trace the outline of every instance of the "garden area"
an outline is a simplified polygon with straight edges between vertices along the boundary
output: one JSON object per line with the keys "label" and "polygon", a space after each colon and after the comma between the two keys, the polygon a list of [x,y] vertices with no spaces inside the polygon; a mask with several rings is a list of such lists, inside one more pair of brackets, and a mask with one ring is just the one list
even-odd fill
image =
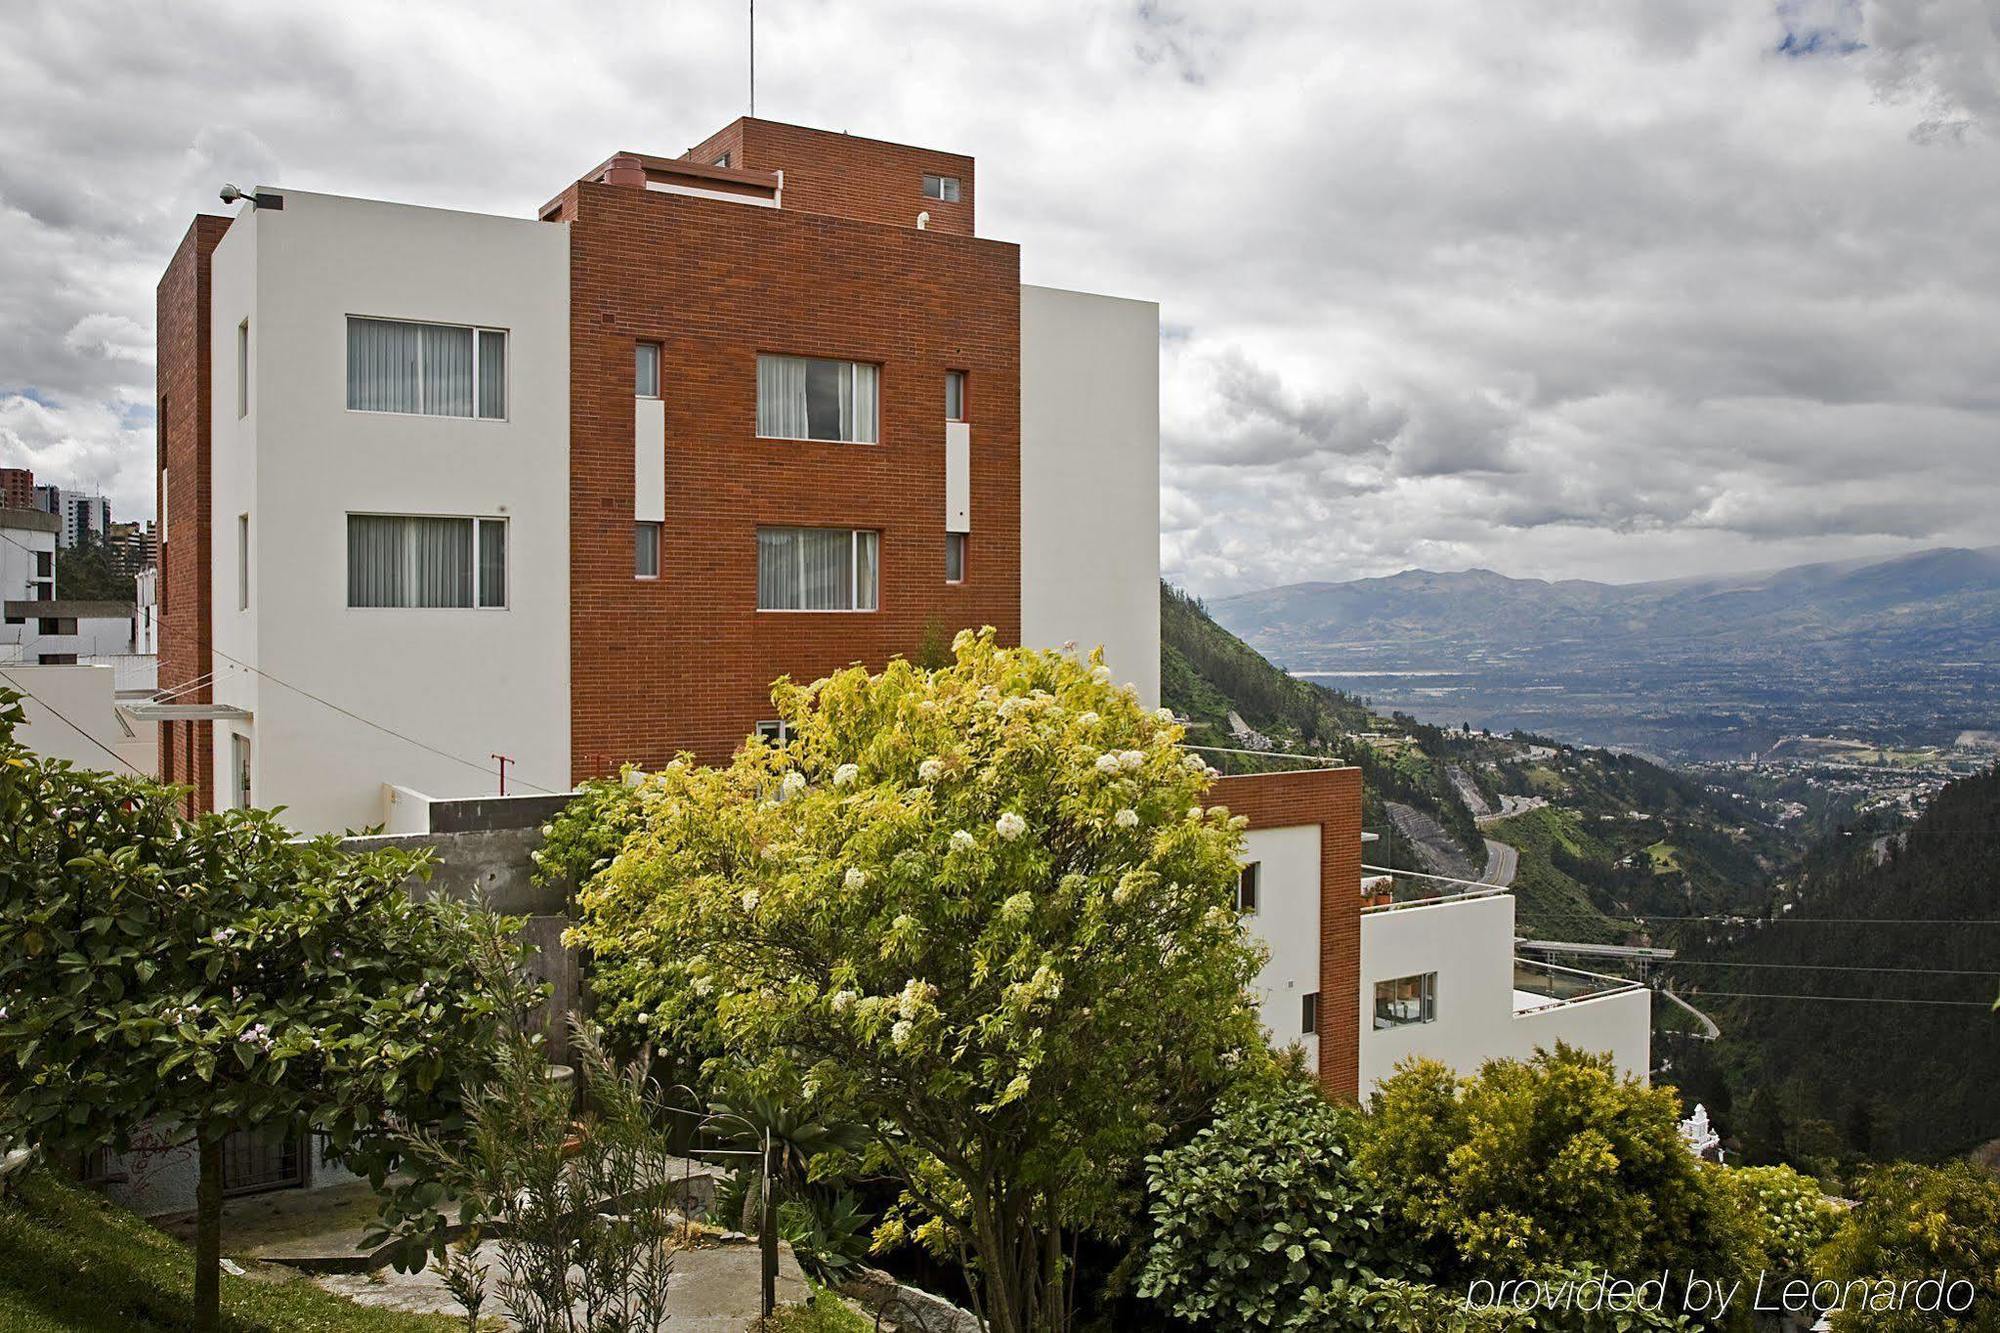
{"label": "garden area", "polygon": [[[785,740],[750,739],[727,766],[678,761],[589,785],[545,830],[537,874],[568,892],[591,995],[555,1063],[515,923],[469,904],[405,891],[422,859],[292,838],[268,812],[187,815],[175,791],[34,759],[10,741],[18,708],[0,705],[0,1144],[33,1147],[44,1161],[0,1207],[0,1313],[22,1329],[524,1329],[600,1333],[698,1325],[668,1319],[701,1237],[781,1237],[809,1284],[767,1329],[983,1328],[1005,1333],[1216,1330],[1760,1328],[1749,1290],[1965,1278],[1970,1310],[1841,1310],[1835,1328],[2000,1328],[2000,1184],[1966,1166],[1887,1168],[1840,1204],[1798,1172],[1703,1162],[1681,1140],[1677,1095],[1618,1076],[1607,1059],[1563,1048],[1465,1075],[1414,1061],[1356,1108],[1326,1100],[1293,1053],[1268,1048],[1249,988],[1263,962],[1233,908],[1242,821],[1205,802],[1213,771],[1097,662],[997,645],[990,633],[960,635],[944,666],[891,665],[773,689]],[[222,1270],[222,1146],[233,1132],[295,1123],[378,1195],[367,1245],[451,1295],[450,1317],[371,1311],[306,1283],[253,1282]],[[61,1178],[90,1154],[128,1152],[142,1134],[186,1142],[199,1162],[193,1245],[186,1247]],[[1659,1302],[1584,1308],[1575,1297],[1666,1275]],[[1683,1309],[1688,1276],[1743,1293],[1732,1303]],[[689,1196],[685,1163],[716,1163],[713,1198]]]}

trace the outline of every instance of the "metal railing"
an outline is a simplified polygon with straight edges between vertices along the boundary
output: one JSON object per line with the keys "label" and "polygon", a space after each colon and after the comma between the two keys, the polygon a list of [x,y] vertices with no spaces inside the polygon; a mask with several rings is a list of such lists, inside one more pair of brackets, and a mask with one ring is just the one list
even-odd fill
{"label": "metal railing", "polygon": [[1535,1012],[1548,1008],[1625,991],[1643,989],[1643,983],[1627,978],[1589,972],[1516,956],[1514,960],[1513,989],[1517,992],[1543,997],[1547,1002],[1516,1012]]}

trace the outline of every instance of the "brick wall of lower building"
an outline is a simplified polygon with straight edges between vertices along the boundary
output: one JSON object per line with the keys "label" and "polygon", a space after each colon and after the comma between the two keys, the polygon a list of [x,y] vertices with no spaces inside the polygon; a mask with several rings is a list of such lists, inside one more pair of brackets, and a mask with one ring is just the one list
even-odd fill
{"label": "brick wall of lower building", "polygon": [[[913,228],[919,213],[928,213],[927,229],[962,236],[974,235],[974,161],[973,157],[765,120],[742,118],[723,129],[686,154],[691,160],[711,164],[728,152],[731,167],[762,171],[783,171],[783,208]],[[928,198],[922,193],[923,175],[951,176],[960,182],[960,198],[954,202]]]}
{"label": "brick wall of lower building", "polygon": [[1331,768],[1285,773],[1231,776],[1218,779],[1210,790],[1210,800],[1247,819],[1252,829],[1318,824],[1320,831],[1320,943],[1318,1028],[1319,1078],[1328,1094],[1351,1101],[1358,1097],[1361,820],[1361,771],[1356,768]]}
{"label": "brick wall of lower building", "polygon": [[[915,655],[932,625],[940,633],[991,623],[1007,642],[1019,641],[1019,260],[1015,245],[794,211],[765,208],[612,185],[578,183],[557,204],[571,231],[572,754],[576,778],[612,771],[621,762],[660,763],[684,748],[711,762],[726,758],[758,720],[770,717],[769,685],[781,673],[806,681],[856,661],[878,668],[892,655]],[[760,524],[866,528],[882,532],[880,610],[870,613],[758,612],[756,531]],[[761,352],[853,359],[881,365],[879,444],[759,440],[756,436],[756,357]],[[634,579],[633,345],[642,340],[661,344],[665,431],[666,516],[660,578]],[[971,375],[972,488],[968,575],[958,586],[944,583],[944,375],[951,368]]]}
{"label": "brick wall of lower building", "polygon": [[[169,526],[160,529],[158,600],[160,620],[158,683],[162,692],[179,689],[212,670],[210,435],[211,380],[209,334],[211,255],[230,224],[230,218],[200,214],[191,226],[158,284],[156,312],[156,487],[164,473],[169,490],[161,507]],[[204,809],[214,807],[211,722],[171,722],[159,724],[161,778],[192,788],[192,804]],[[213,697],[205,685],[175,694],[175,702],[208,703]]]}

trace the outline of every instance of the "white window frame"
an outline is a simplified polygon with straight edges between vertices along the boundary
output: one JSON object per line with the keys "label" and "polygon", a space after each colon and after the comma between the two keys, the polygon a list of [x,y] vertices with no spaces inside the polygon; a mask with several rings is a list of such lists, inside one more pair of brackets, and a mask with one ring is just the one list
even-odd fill
{"label": "white window frame", "polygon": [[[962,532],[946,532],[945,537],[946,546],[945,583],[949,586],[960,586],[966,582],[969,553],[969,534]],[[958,569],[955,578],[951,570],[953,550],[956,549]]]}
{"label": "white window frame", "polygon": [[[946,372],[946,403],[945,420],[955,422],[963,422],[969,420],[967,400],[968,377],[966,371],[949,368]],[[956,388],[957,404],[957,412],[953,413],[951,401],[954,387]]]}
{"label": "white window frame", "polygon": [[760,720],[754,725],[753,734],[760,737],[773,744],[784,744],[789,742],[791,735],[789,723],[781,719]]}
{"label": "white window frame", "polygon": [[[493,514],[448,514],[396,511],[346,510],[343,518],[364,517],[404,519],[450,519],[472,522],[471,571],[473,597],[471,606],[356,606],[345,600],[352,592],[343,588],[344,609],[351,613],[440,613],[453,614],[506,611],[511,609],[511,588],[514,550],[509,516]],[[503,527],[504,560],[501,575],[501,601],[497,604],[483,604],[480,600],[480,546],[484,524],[490,522],[501,523]],[[345,584],[346,570],[343,564],[342,577]]]}
{"label": "white window frame", "polygon": [[[757,530],[759,534],[768,530],[793,531],[845,531],[850,537],[849,560],[850,606],[846,608],[775,608],[760,605],[756,608],[759,614],[804,615],[826,614],[831,615],[874,614],[881,610],[881,586],[883,582],[882,555],[882,533],[876,529],[851,529],[791,524],[761,524]],[[860,540],[864,535],[873,537],[875,542],[875,596],[873,606],[861,607],[859,592]],[[762,545],[760,539],[757,554],[761,574]],[[803,584],[803,550],[801,546],[799,555],[801,566],[801,584]],[[758,580],[761,590],[761,576]]]}
{"label": "white window frame", "polygon": [[[857,372],[860,367],[870,367],[875,373],[875,415],[873,439],[820,438],[809,436],[767,435],[762,432],[761,412],[755,426],[755,439],[814,444],[847,444],[874,447],[882,444],[883,424],[882,392],[883,366],[877,362],[834,356],[820,356],[779,352],[758,352],[756,360],[772,359],[830,363],[843,366],[849,381],[850,399],[858,397]],[[753,401],[753,413],[760,405]]]}
{"label": "white window frame", "polygon": [[[923,197],[937,201],[958,203],[962,200],[962,184],[960,178],[954,176],[928,172],[923,174]],[[932,189],[934,181],[937,187],[935,194]]]}
{"label": "white window frame", "polygon": [[[634,393],[637,398],[656,400],[663,397],[663,349],[659,342],[645,339],[635,341],[635,366]],[[647,393],[639,389],[637,363],[641,354],[648,351],[652,354],[653,392]]]}
{"label": "white window frame", "polygon": [[[344,319],[454,329],[470,329],[473,335],[472,388],[473,414],[466,416],[427,412],[420,410],[407,412],[346,406],[345,410],[354,414],[390,417],[421,417],[433,420],[505,423],[511,419],[512,357],[511,330],[500,326],[458,323],[349,312]],[[502,414],[496,418],[479,415],[481,338],[482,333],[497,333],[503,340]],[[418,401],[422,402],[426,371],[424,363],[423,341],[418,339]],[[343,372],[342,382],[345,395],[346,376]]]}
{"label": "white window frame", "polygon": [[1240,916],[1253,916],[1260,911],[1261,861],[1253,860],[1240,865],[1236,890],[1236,906]]}

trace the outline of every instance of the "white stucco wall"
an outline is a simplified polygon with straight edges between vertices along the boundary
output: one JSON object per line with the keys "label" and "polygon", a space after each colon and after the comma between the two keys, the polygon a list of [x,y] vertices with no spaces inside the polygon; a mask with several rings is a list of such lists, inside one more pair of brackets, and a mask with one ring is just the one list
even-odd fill
{"label": "white stucco wall", "polygon": [[1259,863],[1259,900],[1257,913],[1244,918],[1245,927],[1269,949],[1269,957],[1256,982],[1264,1024],[1275,1046],[1282,1047],[1298,1042],[1304,1046],[1311,1069],[1318,1067],[1318,1036],[1301,1032],[1302,996],[1319,990],[1321,869],[1320,862],[1321,828],[1316,824],[1246,831],[1242,861]]}
{"label": "white stucco wall", "polygon": [[[253,722],[215,727],[217,792],[227,799],[232,731],[252,735],[254,801],[288,806],[287,821],[308,832],[359,827],[379,821],[385,781],[448,797],[497,791],[492,753],[511,755],[510,790],[569,788],[568,240],[565,226],[282,190],[284,210],[246,210],[215,251],[213,288],[213,597],[216,649],[268,674],[264,679],[218,656],[216,699],[252,710]],[[507,329],[508,417],[503,421],[349,412],[346,408],[346,319],[349,314]],[[509,520],[507,609],[351,609],[346,606],[346,525],[349,512],[500,517]],[[237,418],[236,329],[251,318],[249,413]],[[250,514],[251,606],[238,610],[237,523]]]}
{"label": "white stucco wall", "polygon": [[24,693],[25,724],[16,730],[15,740],[44,758],[67,760],[80,767],[109,771],[122,775],[151,777],[157,773],[157,725],[136,722],[116,708],[114,667],[95,665],[0,665],[1,684]]}
{"label": "white stucco wall", "polygon": [[1023,643],[1047,647],[1073,642],[1084,652],[1100,644],[1117,679],[1134,682],[1147,706],[1157,705],[1159,676],[1159,426],[1158,311],[1157,304],[1026,285],[1021,290],[1021,589]]}
{"label": "white stucco wall", "polygon": [[[1513,959],[1515,899],[1509,893],[1363,914],[1361,924],[1359,1086],[1364,1096],[1404,1058],[1415,1055],[1435,1059],[1465,1074],[1492,1058],[1523,1058],[1560,1040],[1594,1051],[1610,1051],[1622,1072],[1644,1078],[1650,1071],[1650,992],[1643,989],[1573,1002],[1517,1016],[1514,1010]],[[1435,1022],[1375,1030],[1372,1009],[1376,981],[1436,972]]]}

